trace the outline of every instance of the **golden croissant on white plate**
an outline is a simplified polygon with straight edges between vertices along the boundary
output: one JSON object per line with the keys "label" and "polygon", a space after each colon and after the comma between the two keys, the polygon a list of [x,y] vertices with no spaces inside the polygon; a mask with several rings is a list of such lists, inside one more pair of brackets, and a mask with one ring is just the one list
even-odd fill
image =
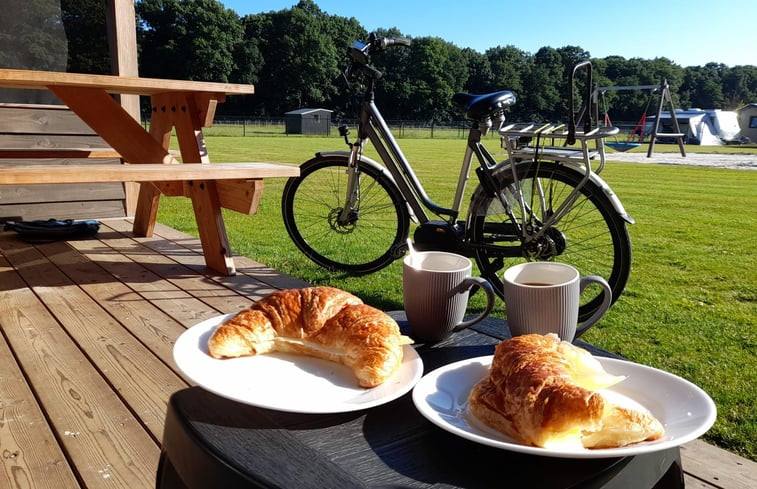
{"label": "golden croissant on white plate", "polygon": [[396,322],[384,312],[363,303],[361,299],[340,289],[329,287],[311,287],[307,288],[282,290],[272,293],[218,326],[207,342],[210,355],[216,358],[228,358],[261,354],[275,351],[301,354],[341,363],[352,369],[361,387],[374,387],[386,381],[401,365],[403,356],[403,345],[413,341],[402,335]]}
{"label": "golden croissant on white plate", "polygon": [[522,443],[540,447],[562,449],[591,448],[615,448],[639,442],[660,439],[664,434],[664,428],[656,418],[646,411],[617,405],[605,398],[600,391],[621,381],[625,378],[608,374],[589,352],[559,339],[556,335],[528,334],[501,342],[496,348],[489,375],[474,386],[469,397],[469,407],[474,416],[487,425]]}

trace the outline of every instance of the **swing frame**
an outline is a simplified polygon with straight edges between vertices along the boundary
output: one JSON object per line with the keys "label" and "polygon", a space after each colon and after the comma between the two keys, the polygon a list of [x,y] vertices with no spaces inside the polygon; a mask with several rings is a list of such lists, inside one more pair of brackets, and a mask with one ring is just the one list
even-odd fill
{"label": "swing frame", "polygon": [[[592,100],[594,111],[595,120],[599,121],[599,96],[601,92],[604,101],[604,92],[609,91],[652,90],[652,96],[655,90],[659,90],[660,94],[653,131],[650,136],[647,157],[651,157],[657,137],[664,137],[675,138],[678,144],[681,155],[685,158],[686,154],[683,139],[685,135],[681,131],[675,113],[675,109],[670,92],[668,81],[665,78],[660,85],[639,85],[617,86],[606,86],[600,87],[595,84],[592,94]],[[659,132],[661,115],[664,105],[668,104],[674,131],[673,133],[663,133]],[[643,115],[643,119],[645,120],[651,98],[651,96]],[[644,129],[642,125],[640,137],[639,146],[642,142]],[[605,143],[607,145],[613,148],[613,143]],[[638,122],[634,132],[639,127]]]}

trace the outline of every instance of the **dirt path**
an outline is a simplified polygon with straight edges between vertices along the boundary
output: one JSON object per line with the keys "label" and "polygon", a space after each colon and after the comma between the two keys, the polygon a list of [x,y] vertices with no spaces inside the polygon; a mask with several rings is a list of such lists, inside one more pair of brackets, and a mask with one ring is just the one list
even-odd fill
{"label": "dirt path", "polygon": [[757,154],[743,154],[687,153],[687,156],[683,157],[678,153],[653,153],[651,157],[647,158],[646,153],[630,153],[614,152],[607,154],[607,161],[615,161],[680,165],[703,166],[722,168],[748,170],[757,170]]}

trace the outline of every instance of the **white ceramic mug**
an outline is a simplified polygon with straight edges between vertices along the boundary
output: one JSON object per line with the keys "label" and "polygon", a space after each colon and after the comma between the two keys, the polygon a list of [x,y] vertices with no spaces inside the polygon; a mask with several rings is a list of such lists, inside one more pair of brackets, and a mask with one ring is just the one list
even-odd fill
{"label": "white ceramic mug", "polygon": [[[405,257],[403,269],[403,294],[405,311],[412,336],[424,341],[437,341],[443,339],[453,333],[471,326],[484,319],[492,310],[495,298],[493,288],[489,282],[483,278],[471,276],[472,262],[466,257],[452,253],[435,251],[416,252]],[[470,288],[479,286],[487,295],[487,305],[484,312],[467,321],[463,321],[468,304]]]}
{"label": "white ceramic mug", "polygon": [[[602,277],[596,276],[581,277],[577,269],[569,265],[552,262],[527,262],[507,269],[503,275],[505,307],[508,324],[512,336],[534,333],[541,334],[556,333],[562,340],[572,341],[585,332],[599,320],[610,307],[612,299],[612,292],[609,285]],[[579,326],[577,325],[580,293],[590,284],[599,284],[604,290],[603,301],[598,310]]]}

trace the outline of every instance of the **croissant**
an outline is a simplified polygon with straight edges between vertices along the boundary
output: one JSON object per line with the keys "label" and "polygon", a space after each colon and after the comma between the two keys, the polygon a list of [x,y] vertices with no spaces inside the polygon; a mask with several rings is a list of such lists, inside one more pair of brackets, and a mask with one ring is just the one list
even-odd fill
{"label": "croissant", "polygon": [[396,322],[384,312],[363,303],[361,299],[340,289],[329,287],[310,287],[310,288],[282,290],[272,293],[218,326],[208,339],[208,351],[214,358],[227,358],[256,355],[275,351],[301,354],[341,363],[352,369],[361,387],[374,387],[386,381],[398,368],[402,362],[404,344],[413,343],[408,337],[402,335]]}
{"label": "croissant", "polygon": [[548,448],[612,448],[661,438],[665,433],[661,423],[648,412],[615,405],[596,391],[620,382],[626,378],[608,374],[590,353],[558,338],[555,334],[544,335],[528,334],[501,342],[496,348],[489,375],[474,386],[469,396],[469,407],[473,415],[487,425],[525,444]]}

